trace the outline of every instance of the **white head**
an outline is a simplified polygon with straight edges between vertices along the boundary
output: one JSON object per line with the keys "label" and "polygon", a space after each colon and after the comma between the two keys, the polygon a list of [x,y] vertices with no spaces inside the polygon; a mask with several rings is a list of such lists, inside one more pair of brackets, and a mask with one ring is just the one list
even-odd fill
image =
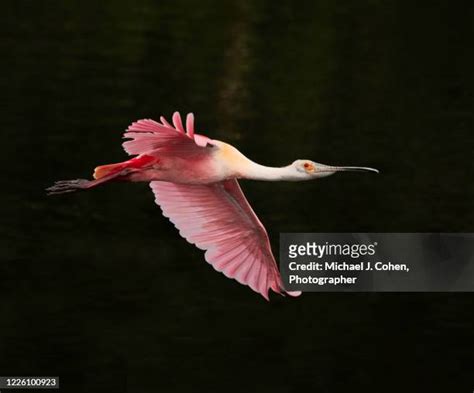
{"label": "white head", "polygon": [[305,159],[300,159],[295,161],[287,167],[289,177],[286,180],[300,181],[309,180],[325,177],[333,174],[337,172],[350,171],[379,173],[380,172],[376,169],[366,167],[344,166],[331,166],[318,163]]}

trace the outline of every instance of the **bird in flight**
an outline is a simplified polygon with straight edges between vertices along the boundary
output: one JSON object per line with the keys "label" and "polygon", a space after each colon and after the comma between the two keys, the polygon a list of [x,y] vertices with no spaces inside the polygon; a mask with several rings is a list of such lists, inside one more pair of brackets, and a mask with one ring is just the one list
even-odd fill
{"label": "bird in flight", "polygon": [[90,189],[112,181],[149,182],[155,197],[155,202],[188,242],[205,251],[205,259],[218,271],[259,293],[268,300],[269,289],[283,295],[298,296],[300,292],[285,291],[265,228],[254,212],[241,190],[238,179],[247,179],[265,181],[304,181],[316,179],[344,171],[362,171],[379,173],[375,168],[325,165],[305,159],[299,159],[284,167],[267,167],[251,161],[232,145],[194,133],[194,115],[189,113],[184,127],[180,114],[176,111],[172,117],[172,125],[162,116],[160,122],[149,119],[140,120],[131,124],[122,137],[129,139],[123,143],[123,149],[134,158],[123,162],[95,167],[92,180],[80,179],[59,181],[47,189],[48,194],[59,194]]}

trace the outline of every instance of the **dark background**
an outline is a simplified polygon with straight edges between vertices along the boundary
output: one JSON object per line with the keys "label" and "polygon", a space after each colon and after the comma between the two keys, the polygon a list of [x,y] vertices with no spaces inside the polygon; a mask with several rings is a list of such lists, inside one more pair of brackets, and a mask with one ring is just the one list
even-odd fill
{"label": "dark background", "polygon": [[246,194],[269,231],[275,251],[279,232],[371,231],[384,232],[473,232],[473,136],[474,12],[473,1],[324,1],[302,2],[248,1],[18,1],[3,4],[0,28],[1,58],[0,65],[2,158],[0,300],[0,374],[5,375],[59,375],[64,392],[294,392],[308,390],[317,392],[473,392],[473,294],[334,294],[308,293],[295,300],[273,296],[269,303],[249,289],[215,272],[204,260],[201,252],[185,242],[153,203],[153,195],[146,184],[116,184],[86,193],[47,198],[43,189],[59,178],[88,177],[96,165],[124,160],[120,135],[132,120],[170,114],[175,110],[195,112],[198,132],[233,144],[251,158],[266,165],[285,165],[300,157],[324,163],[373,166],[382,170],[382,175],[344,174],[309,183],[276,183],[242,182]]}

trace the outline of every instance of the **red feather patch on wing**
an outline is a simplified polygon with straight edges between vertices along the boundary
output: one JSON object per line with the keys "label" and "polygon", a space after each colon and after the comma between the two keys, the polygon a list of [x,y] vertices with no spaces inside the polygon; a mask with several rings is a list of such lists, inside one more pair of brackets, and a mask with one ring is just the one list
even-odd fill
{"label": "red feather patch on wing", "polygon": [[144,167],[152,163],[158,162],[158,158],[146,155],[142,155],[134,158],[124,162],[112,164],[102,165],[95,168],[93,175],[93,179],[100,179],[107,176],[117,173],[127,168],[134,169],[139,169]]}

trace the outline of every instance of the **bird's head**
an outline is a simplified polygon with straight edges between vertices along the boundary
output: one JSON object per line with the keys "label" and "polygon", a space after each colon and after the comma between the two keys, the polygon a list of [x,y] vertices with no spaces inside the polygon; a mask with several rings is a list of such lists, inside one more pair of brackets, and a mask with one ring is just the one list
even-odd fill
{"label": "bird's head", "polygon": [[337,172],[350,171],[380,173],[377,169],[367,167],[347,166],[333,166],[321,164],[310,160],[304,159],[300,159],[293,162],[290,166],[291,170],[292,170],[296,180],[308,180],[325,177],[333,174]]}

